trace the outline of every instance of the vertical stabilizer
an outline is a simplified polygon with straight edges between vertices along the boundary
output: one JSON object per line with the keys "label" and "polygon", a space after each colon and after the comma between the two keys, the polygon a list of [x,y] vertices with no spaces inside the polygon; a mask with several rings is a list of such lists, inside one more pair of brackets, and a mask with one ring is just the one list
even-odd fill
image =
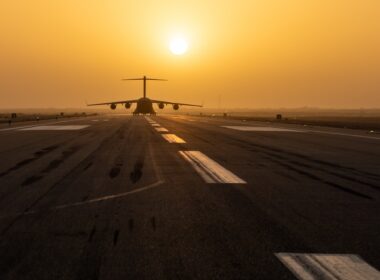
{"label": "vertical stabilizer", "polygon": [[165,79],[159,79],[153,78],[149,78],[145,76],[141,77],[143,78],[133,78],[121,79],[124,80],[142,80],[143,82],[143,97],[146,98],[146,82],[147,80],[160,81],[168,81]]}

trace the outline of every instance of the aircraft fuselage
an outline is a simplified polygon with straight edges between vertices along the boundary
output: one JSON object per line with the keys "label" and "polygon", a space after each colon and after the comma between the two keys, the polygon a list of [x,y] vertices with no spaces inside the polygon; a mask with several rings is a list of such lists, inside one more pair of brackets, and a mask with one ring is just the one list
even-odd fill
{"label": "aircraft fuselage", "polygon": [[157,113],[154,111],[152,101],[148,98],[144,97],[139,99],[138,99],[136,103],[136,108],[133,113],[134,115],[141,114],[149,114],[153,115]]}

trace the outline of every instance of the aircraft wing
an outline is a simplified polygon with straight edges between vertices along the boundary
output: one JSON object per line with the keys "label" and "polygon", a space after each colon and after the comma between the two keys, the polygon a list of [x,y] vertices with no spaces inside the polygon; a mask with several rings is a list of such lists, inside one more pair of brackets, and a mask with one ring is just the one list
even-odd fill
{"label": "aircraft wing", "polygon": [[174,104],[185,106],[203,107],[203,105],[189,104],[184,103],[172,102],[167,101],[155,100],[151,100],[153,104],[154,103],[162,103],[166,105],[176,105]]}
{"label": "aircraft wing", "polygon": [[136,99],[134,100],[127,100],[121,101],[107,102],[101,103],[91,104],[87,104],[87,106],[91,106],[104,105],[119,104],[130,103],[135,103],[139,100]]}

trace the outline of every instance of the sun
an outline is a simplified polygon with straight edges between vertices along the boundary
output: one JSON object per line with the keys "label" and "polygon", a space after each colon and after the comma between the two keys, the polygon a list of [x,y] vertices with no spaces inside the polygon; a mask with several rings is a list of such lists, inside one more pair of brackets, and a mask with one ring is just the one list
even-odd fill
{"label": "sun", "polygon": [[187,52],[188,48],[188,43],[186,39],[182,37],[175,37],[170,40],[170,44],[169,47],[171,52],[176,55],[182,55]]}

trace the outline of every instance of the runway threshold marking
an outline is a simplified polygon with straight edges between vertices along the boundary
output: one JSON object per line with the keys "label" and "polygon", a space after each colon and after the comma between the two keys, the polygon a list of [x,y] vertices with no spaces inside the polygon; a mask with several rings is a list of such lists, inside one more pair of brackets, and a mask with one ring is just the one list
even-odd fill
{"label": "runway threshold marking", "polygon": [[238,184],[246,184],[246,182],[234,174],[230,171],[226,169],[215,161],[208,157],[200,151],[178,151],[184,159],[189,162],[201,177],[208,183],[215,183]]}
{"label": "runway threshold marking", "polygon": [[305,132],[301,130],[299,130],[290,129],[271,127],[267,127],[263,126],[264,127],[258,126],[221,126],[225,128],[232,129],[242,131],[248,131],[267,132]]}
{"label": "runway threshold marking", "polygon": [[356,279],[371,280],[380,279],[380,272],[366,262],[357,255],[347,254],[312,254],[290,253],[277,253],[276,256],[299,280],[320,279],[352,280]]}
{"label": "runway threshold marking", "polygon": [[165,128],[161,127],[155,127],[156,131],[161,132],[167,132],[169,131]]}
{"label": "runway threshold marking", "polygon": [[163,138],[167,140],[170,143],[177,143],[181,144],[182,143],[187,143],[183,139],[179,137],[174,134],[161,134]]}
{"label": "runway threshold marking", "polygon": [[80,130],[88,127],[90,125],[45,125],[41,126],[37,126],[26,128],[20,129],[20,131],[40,131],[53,130],[57,131],[57,130],[61,131],[66,130]]}

